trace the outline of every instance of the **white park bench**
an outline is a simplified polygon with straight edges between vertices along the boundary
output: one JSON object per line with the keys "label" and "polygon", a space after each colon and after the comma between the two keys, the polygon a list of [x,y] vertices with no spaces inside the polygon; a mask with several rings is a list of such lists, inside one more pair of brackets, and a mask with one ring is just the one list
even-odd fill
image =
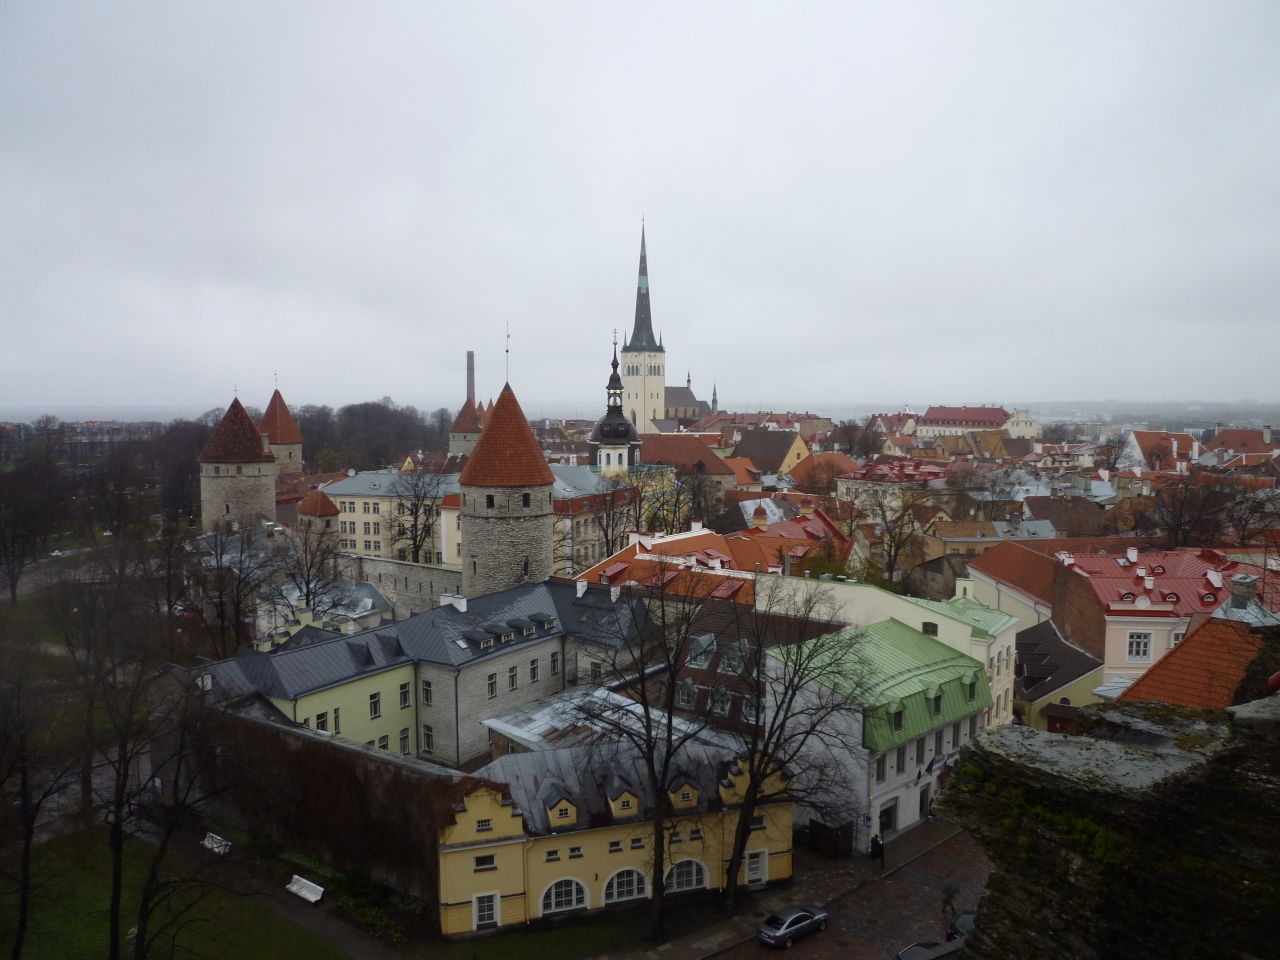
{"label": "white park bench", "polygon": [[212,852],[220,856],[226,855],[231,850],[231,842],[211,832],[208,832],[201,845]]}
{"label": "white park bench", "polygon": [[292,879],[286,889],[313,904],[319,903],[324,893],[324,888],[297,875],[293,875]]}

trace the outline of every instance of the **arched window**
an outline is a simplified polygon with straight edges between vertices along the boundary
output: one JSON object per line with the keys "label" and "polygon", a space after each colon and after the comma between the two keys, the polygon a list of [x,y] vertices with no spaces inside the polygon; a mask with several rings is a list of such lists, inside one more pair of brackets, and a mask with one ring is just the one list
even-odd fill
{"label": "arched window", "polygon": [[644,874],[636,870],[630,869],[624,869],[613,876],[606,885],[604,897],[606,903],[645,897],[646,893],[646,883]]}
{"label": "arched window", "polygon": [[574,879],[563,879],[557,881],[548,888],[542,897],[542,910],[543,914],[580,908],[586,906],[586,894],[585,887]]}
{"label": "arched window", "polygon": [[667,889],[673,891],[679,891],[702,888],[706,886],[706,878],[705,871],[701,863],[695,860],[683,860],[674,864],[667,873],[665,884]]}

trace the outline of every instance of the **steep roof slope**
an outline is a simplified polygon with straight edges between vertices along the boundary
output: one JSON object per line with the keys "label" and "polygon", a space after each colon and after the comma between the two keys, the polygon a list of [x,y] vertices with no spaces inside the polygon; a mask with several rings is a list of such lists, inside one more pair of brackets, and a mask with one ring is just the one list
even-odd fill
{"label": "steep roof slope", "polygon": [[778,430],[748,430],[743,433],[740,441],[734,451],[734,456],[749,458],[760,468],[776,473],[799,439],[799,432]]}
{"label": "steep roof slope", "polygon": [[[472,400],[468,398],[463,405],[450,428],[451,433],[480,433],[482,429],[481,422],[481,417]],[[483,409],[483,402],[480,407]]]}
{"label": "steep roof slope", "polygon": [[461,474],[460,484],[469,486],[512,487],[551,485],[555,479],[538,442],[510,386],[506,384],[488,415],[485,427]]}
{"label": "steep roof slope", "polygon": [[735,471],[718,456],[695,434],[644,434],[640,436],[641,446],[642,463],[672,466],[679,470],[717,475],[736,476]]}
{"label": "steep roof slope", "polygon": [[1232,704],[1235,691],[1263,643],[1262,634],[1251,632],[1249,624],[1211,617],[1144,673],[1117,698],[1118,702],[1156,701],[1197,709],[1222,709]]}
{"label": "steep roof slope", "polygon": [[235,398],[199,458],[199,462],[216,463],[247,463],[274,462],[275,456],[268,450],[264,450],[261,434],[242,404]]}
{"label": "steep roof slope", "polygon": [[303,444],[303,439],[292,414],[278,389],[273,394],[266,410],[258,425],[259,432],[268,434],[270,444]]}
{"label": "steep roof slope", "polygon": [[315,490],[308,494],[298,506],[297,513],[301,515],[320,516],[331,516],[340,514],[339,509],[333,500],[323,491]]}
{"label": "steep roof slope", "polygon": [[1046,606],[1052,606],[1055,560],[1020,543],[1007,541],[966,562],[969,572],[979,572],[987,578],[1009,587]]}

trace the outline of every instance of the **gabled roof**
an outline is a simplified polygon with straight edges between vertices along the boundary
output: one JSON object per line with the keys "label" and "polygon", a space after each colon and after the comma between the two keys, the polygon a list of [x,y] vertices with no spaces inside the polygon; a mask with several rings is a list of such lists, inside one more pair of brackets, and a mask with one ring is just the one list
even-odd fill
{"label": "gabled roof", "polygon": [[258,425],[259,432],[268,434],[270,444],[278,445],[303,443],[303,439],[292,415],[279,390],[276,388],[266,410]]}
{"label": "gabled roof", "polygon": [[802,443],[799,433],[795,431],[779,430],[757,430],[744,431],[734,451],[735,457],[751,459],[757,466],[769,472],[777,472],[785,459],[798,441]]}
{"label": "gabled roof", "polygon": [[683,471],[704,473],[714,475],[735,476],[735,471],[718,456],[695,434],[644,434],[639,437],[641,444],[641,459],[643,463],[671,466]]}
{"label": "gabled roof", "polygon": [[932,612],[964,623],[970,626],[973,636],[981,638],[995,638],[1005,631],[1017,625],[1018,619],[1013,616],[986,606],[968,597],[960,597],[945,601],[936,601],[911,597],[902,597],[906,600]]}
{"label": "gabled roof", "polygon": [[1133,562],[1123,553],[1116,555],[1058,553],[1059,559],[1070,564],[1071,573],[1085,578],[1110,616],[1167,617],[1180,618],[1214,611],[1230,598],[1232,577],[1241,573],[1259,577],[1258,598],[1270,611],[1280,610],[1280,582],[1258,567],[1235,562],[1213,550],[1189,550],[1141,552]]}
{"label": "gabled roof", "polygon": [[1024,514],[1030,519],[1051,521],[1057,531],[1078,535],[1095,535],[1102,532],[1106,510],[1100,505],[1080,496],[1028,496],[1023,501]]}
{"label": "gabled roof", "polygon": [[1186,636],[1182,642],[1153,665],[1117,698],[1117,702],[1157,701],[1196,709],[1222,709],[1232,704],[1235,691],[1262,646],[1263,634],[1252,631],[1247,623],[1216,618],[1209,619]]}
{"label": "gabled roof", "polygon": [[917,419],[917,426],[954,426],[995,429],[1002,428],[1011,416],[1003,407],[958,407],[930,406],[923,416]]}
{"label": "gabled roof", "polygon": [[820,470],[831,476],[838,476],[858,469],[858,463],[841,452],[820,452],[804,458],[790,470],[789,474],[797,485],[803,486],[813,478],[815,471]]}
{"label": "gabled roof", "polygon": [[1241,429],[1225,429],[1214,435],[1203,447],[1215,451],[1222,450],[1231,451],[1237,454],[1250,454],[1269,453],[1280,449],[1280,431],[1273,432],[1270,442],[1264,442],[1264,434],[1262,430]]}
{"label": "gabled roof", "polygon": [[485,427],[461,474],[460,484],[470,486],[495,487],[521,487],[551,485],[555,479],[538,442],[510,386],[506,384],[488,415]]}
{"label": "gabled roof", "polygon": [[1019,700],[1033,702],[1047,696],[1088,674],[1103,667],[1103,662],[1062,639],[1053,622],[1047,620],[1017,633],[1015,637],[1018,671],[1015,681],[1015,694]]}
{"label": "gabled roof", "polygon": [[268,450],[264,449],[262,435],[239,400],[235,398],[199,458],[199,462],[214,463],[249,463],[274,462],[276,457]]}
{"label": "gabled roof", "polygon": [[1030,549],[1018,542],[1006,541],[969,560],[966,565],[971,574],[976,572],[991,580],[1015,590],[1029,598],[1048,607],[1052,606],[1055,561],[1051,557]]}
{"label": "gabled roof", "polygon": [[322,491],[316,490],[308,494],[297,507],[298,515],[323,516],[330,516],[339,514],[339,509],[332,499]]}
{"label": "gabled roof", "polygon": [[482,429],[480,416],[471,398],[467,398],[450,428],[450,433],[480,433]]}

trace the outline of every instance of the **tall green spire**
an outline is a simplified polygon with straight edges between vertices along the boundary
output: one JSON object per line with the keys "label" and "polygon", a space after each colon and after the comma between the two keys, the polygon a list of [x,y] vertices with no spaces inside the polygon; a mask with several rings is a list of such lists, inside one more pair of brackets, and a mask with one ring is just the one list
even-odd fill
{"label": "tall green spire", "polygon": [[642,235],[635,316],[632,336],[624,347],[622,352],[663,351],[662,346],[654,335],[652,329],[647,263],[646,241],[644,228],[642,223]]}

